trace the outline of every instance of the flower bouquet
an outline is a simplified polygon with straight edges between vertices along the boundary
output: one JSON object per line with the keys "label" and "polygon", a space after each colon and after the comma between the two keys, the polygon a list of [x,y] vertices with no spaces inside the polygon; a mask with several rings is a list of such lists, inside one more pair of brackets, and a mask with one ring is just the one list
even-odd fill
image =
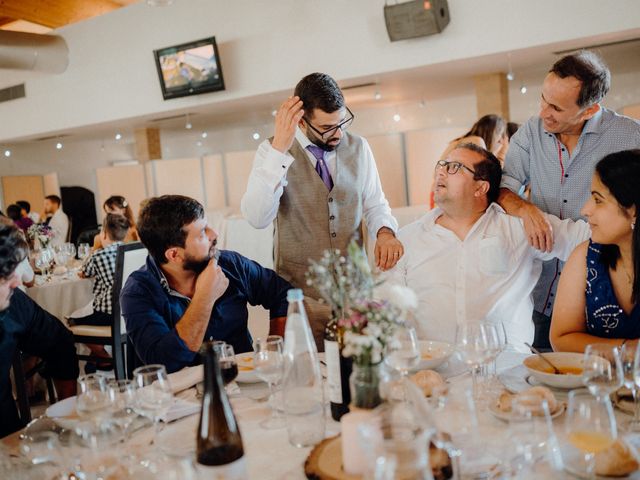
{"label": "flower bouquet", "polygon": [[33,246],[34,250],[44,249],[48,248],[50,242],[54,236],[54,232],[50,226],[43,224],[34,224],[29,227],[27,231],[27,235]]}

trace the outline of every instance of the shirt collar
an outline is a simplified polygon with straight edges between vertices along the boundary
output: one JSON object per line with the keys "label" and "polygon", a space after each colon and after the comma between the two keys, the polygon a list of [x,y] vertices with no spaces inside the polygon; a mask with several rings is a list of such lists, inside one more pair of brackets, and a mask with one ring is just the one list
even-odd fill
{"label": "shirt collar", "polygon": [[[600,133],[603,120],[603,108],[601,105],[598,111],[593,117],[586,121],[580,136],[584,134],[596,133]],[[550,135],[556,135],[542,127],[544,132]],[[543,125],[542,119],[539,118],[540,125]]]}
{"label": "shirt collar", "polygon": [[[437,218],[444,213],[440,207],[436,207],[423,217],[423,229],[427,231],[435,227]],[[498,203],[492,202],[487,208],[484,213],[476,222],[473,227],[478,224],[490,213],[506,213],[503,209]]]}
{"label": "shirt collar", "polygon": [[309,145],[313,145],[313,144],[303,132],[299,127],[296,127],[296,131],[295,136],[296,140],[298,141],[303,149],[306,149]]}
{"label": "shirt collar", "polygon": [[147,265],[149,270],[158,280],[160,284],[163,289],[167,294],[184,298],[190,301],[192,300],[176,291],[171,288],[166,277],[156,262],[151,255],[148,255],[147,261]]}

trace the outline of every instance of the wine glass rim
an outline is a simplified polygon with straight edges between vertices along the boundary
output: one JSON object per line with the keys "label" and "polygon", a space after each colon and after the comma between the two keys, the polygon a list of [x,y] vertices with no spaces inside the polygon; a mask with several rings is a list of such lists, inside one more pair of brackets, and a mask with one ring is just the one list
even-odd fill
{"label": "wine glass rim", "polygon": [[166,375],[166,367],[161,364],[150,364],[146,365],[136,368],[133,372],[134,376],[142,374],[149,374],[157,372],[164,372]]}

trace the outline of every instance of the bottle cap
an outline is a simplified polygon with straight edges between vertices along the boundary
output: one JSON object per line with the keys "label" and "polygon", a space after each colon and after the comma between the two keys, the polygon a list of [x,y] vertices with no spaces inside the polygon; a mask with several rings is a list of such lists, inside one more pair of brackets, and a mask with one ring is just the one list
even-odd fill
{"label": "bottle cap", "polygon": [[290,302],[295,301],[299,301],[303,300],[303,294],[301,289],[289,289],[287,293],[287,301]]}

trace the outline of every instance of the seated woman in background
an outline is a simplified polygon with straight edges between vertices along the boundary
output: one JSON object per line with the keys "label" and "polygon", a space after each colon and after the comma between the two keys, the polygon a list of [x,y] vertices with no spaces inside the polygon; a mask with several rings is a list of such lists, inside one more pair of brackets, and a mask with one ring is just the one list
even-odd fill
{"label": "seated woman in background", "polygon": [[[129,230],[124,240],[125,243],[130,242],[138,241],[139,239],[136,228],[135,221],[131,207],[123,196],[111,196],[104,202],[103,207],[106,214],[116,214],[123,215],[128,221],[130,225]],[[97,234],[94,238],[93,249],[96,250],[102,248],[103,246],[101,239],[101,234]]]}
{"label": "seated woman in background", "polygon": [[571,255],[562,271],[553,313],[550,335],[551,344],[556,351],[584,352],[586,345],[597,342],[620,345],[629,340],[640,338],[640,308],[638,302],[640,291],[640,224],[636,225],[640,200],[640,150],[631,150],[609,154],[597,164],[593,178],[591,197],[580,212],[587,218],[592,230],[591,239],[577,247]]}

